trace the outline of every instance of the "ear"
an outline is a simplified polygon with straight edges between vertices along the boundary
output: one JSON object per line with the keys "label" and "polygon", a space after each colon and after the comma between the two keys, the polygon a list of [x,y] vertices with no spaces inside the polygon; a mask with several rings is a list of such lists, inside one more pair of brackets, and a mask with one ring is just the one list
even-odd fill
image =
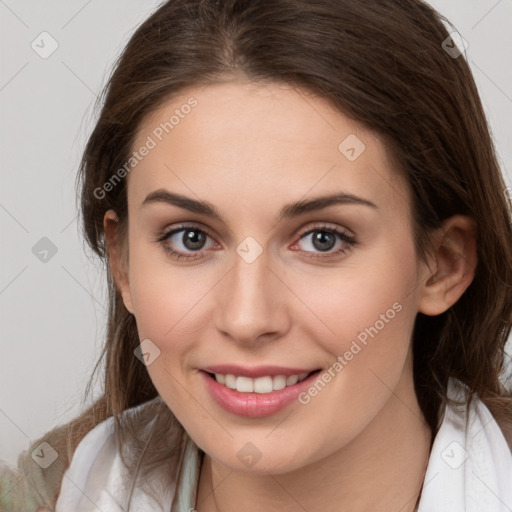
{"label": "ear", "polygon": [[477,262],[477,234],[476,225],[473,220],[466,216],[456,215],[444,221],[436,236],[436,242],[432,268],[424,267],[427,269],[423,277],[418,311],[426,315],[433,316],[443,313],[456,303],[474,279]]}
{"label": "ear", "polygon": [[107,248],[109,265],[118,291],[121,295],[125,306],[130,313],[134,314],[134,310],[128,276],[128,257],[127,252],[128,240],[121,240],[119,233],[119,220],[117,215],[114,210],[110,209],[105,213],[103,223]]}

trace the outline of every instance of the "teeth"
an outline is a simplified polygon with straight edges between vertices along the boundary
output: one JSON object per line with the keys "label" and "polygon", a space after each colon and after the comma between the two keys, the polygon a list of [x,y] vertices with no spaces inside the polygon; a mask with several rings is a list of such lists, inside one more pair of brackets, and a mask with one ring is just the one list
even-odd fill
{"label": "teeth", "polygon": [[253,392],[254,390],[254,379],[253,379],[246,377],[240,376],[236,378],[236,387],[237,391],[242,392]]}
{"label": "teeth", "polygon": [[282,389],[286,387],[286,377],[281,375],[273,377],[272,381],[272,385],[274,390],[278,390]]}
{"label": "teeth", "polygon": [[[229,374],[225,376],[225,381],[224,385],[229,388],[232,389],[236,389],[236,378],[234,375],[230,374]],[[217,374],[216,377],[217,379]]]}
{"label": "teeth", "polygon": [[267,376],[255,378],[255,379],[243,376],[237,376],[230,374],[225,375],[221,374],[215,374],[215,378],[217,382],[231,389],[244,393],[250,393],[254,392],[262,394],[270,393],[274,391],[280,390],[288,386],[292,386],[308,377],[308,372],[298,375],[294,375],[287,377],[282,375],[274,376]]}
{"label": "teeth", "polygon": [[296,375],[291,375],[293,376],[289,376],[286,381],[287,386],[290,386],[296,384],[298,381],[298,376]]}
{"label": "teeth", "polygon": [[259,393],[269,393],[273,391],[273,378],[269,376],[267,377],[262,377],[254,379],[254,392]]}

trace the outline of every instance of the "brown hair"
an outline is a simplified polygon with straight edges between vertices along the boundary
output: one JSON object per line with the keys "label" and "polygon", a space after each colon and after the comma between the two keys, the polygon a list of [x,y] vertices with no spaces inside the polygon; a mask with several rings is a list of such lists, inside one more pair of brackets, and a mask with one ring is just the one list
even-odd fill
{"label": "brown hair", "polygon": [[[142,121],[177,92],[189,86],[242,77],[256,81],[282,82],[307,90],[331,102],[342,113],[362,123],[384,138],[389,153],[409,185],[412,195],[415,245],[419,257],[425,259],[430,247],[430,233],[453,214],[469,215],[476,223],[478,235],[478,261],[474,281],[455,305],[438,317],[417,316],[413,337],[415,387],[422,411],[434,432],[438,425],[440,407],[446,400],[447,381],[451,376],[460,380],[482,399],[506,433],[512,422],[511,399],[498,378],[504,364],[504,347],[512,325],[512,242],[511,209],[477,88],[464,55],[455,58],[442,48],[449,35],[445,18],[421,0],[277,0],[270,2],[255,0],[171,0],[162,5],[137,29],[118,60],[102,97],[103,107],[85,150],[80,170],[81,210],[86,240],[95,252],[105,260],[109,291],[108,329],[104,349],[95,369],[105,357],[105,393],[91,409],[102,410],[99,421],[121,412],[158,396],[144,365],[133,355],[139,341],[134,317],[126,309],[109,270],[103,224],[104,212],[114,208],[120,219],[121,238],[126,237],[127,215],[126,179],[121,181],[99,200],[96,193],[130,157],[134,138]],[[138,442],[130,426],[118,424],[120,438],[136,447]],[[162,429],[168,428],[172,415],[161,403]]]}

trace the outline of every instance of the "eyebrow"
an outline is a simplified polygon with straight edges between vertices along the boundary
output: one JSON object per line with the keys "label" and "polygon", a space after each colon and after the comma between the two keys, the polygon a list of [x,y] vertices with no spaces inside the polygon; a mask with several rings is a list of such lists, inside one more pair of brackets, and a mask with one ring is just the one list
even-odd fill
{"label": "eyebrow", "polygon": [[[278,221],[293,218],[311,212],[320,210],[333,205],[362,205],[378,210],[378,206],[366,199],[347,193],[339,192],[334,194],[321,196],[308,200],[302,200],[285,205],[282,209],[279,216]],[[161,203],[173,205],[191,212],[201,214],[216,219],[225,224],[223,217],[211,203],[204,201],[200,201],[163,189],[158,189],[148,194],[140,206],[143,207],[152,204]]]}

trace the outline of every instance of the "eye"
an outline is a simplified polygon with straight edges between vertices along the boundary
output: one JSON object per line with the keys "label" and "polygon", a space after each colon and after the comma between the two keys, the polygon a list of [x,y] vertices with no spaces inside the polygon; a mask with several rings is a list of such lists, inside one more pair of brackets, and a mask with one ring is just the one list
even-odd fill
{"label": "eye", "polygon": [[[205,246],[205,242],[211,237],[203,230],[194,225],[183,225],[166,232],[157,238],[157,241],[160,242],[166,252],[172,257],[178,260],[183,259],[187,261],[191,259],[195,259],[199,256],[194,254],[209,248]],[[178,250],[174,250],[173,247],[178,247]],[[187,251],[192,251],[192,253],[187,253]]]}
{"label": "eye", "polygon": [[[336,228],[321,225],[315,227],[300,235],[300,241],[306,240],[305,246],[311,248],[304,251],[307,253],[318,251],[321,253],[328,253],[327,255],[317,254],[308,254],[308,257],[315,259],[331,258],[340,255],[344,255],[348,253],[356,243],[355,238]],[[338,242],[338,249],[329,253],[335,247]]]}
{"label": "eye", "polygon": [[[186,261],[201,258],[200,253],[216,245],[211,236],[204,230],[195,225],[182,225],[159,235],[156,241],[160,243],[167,254],[177,260],[181,259]],[[344,231],[332,227],[321,225],[300,234],[300,240],[291,247],[295,247],[301,241],[306,240],[310,237],[309,242],[304,244],[307,248],[302,251],[308,253],[319,251],[321,254],[308,254],[307,257],[315,259],[325,259],[347,254],[356,243],[355,239]],[[208,248],[207,244],[209,238],[212,242]],[[332,252],[332,250],[338,243],[338,249]]]}

